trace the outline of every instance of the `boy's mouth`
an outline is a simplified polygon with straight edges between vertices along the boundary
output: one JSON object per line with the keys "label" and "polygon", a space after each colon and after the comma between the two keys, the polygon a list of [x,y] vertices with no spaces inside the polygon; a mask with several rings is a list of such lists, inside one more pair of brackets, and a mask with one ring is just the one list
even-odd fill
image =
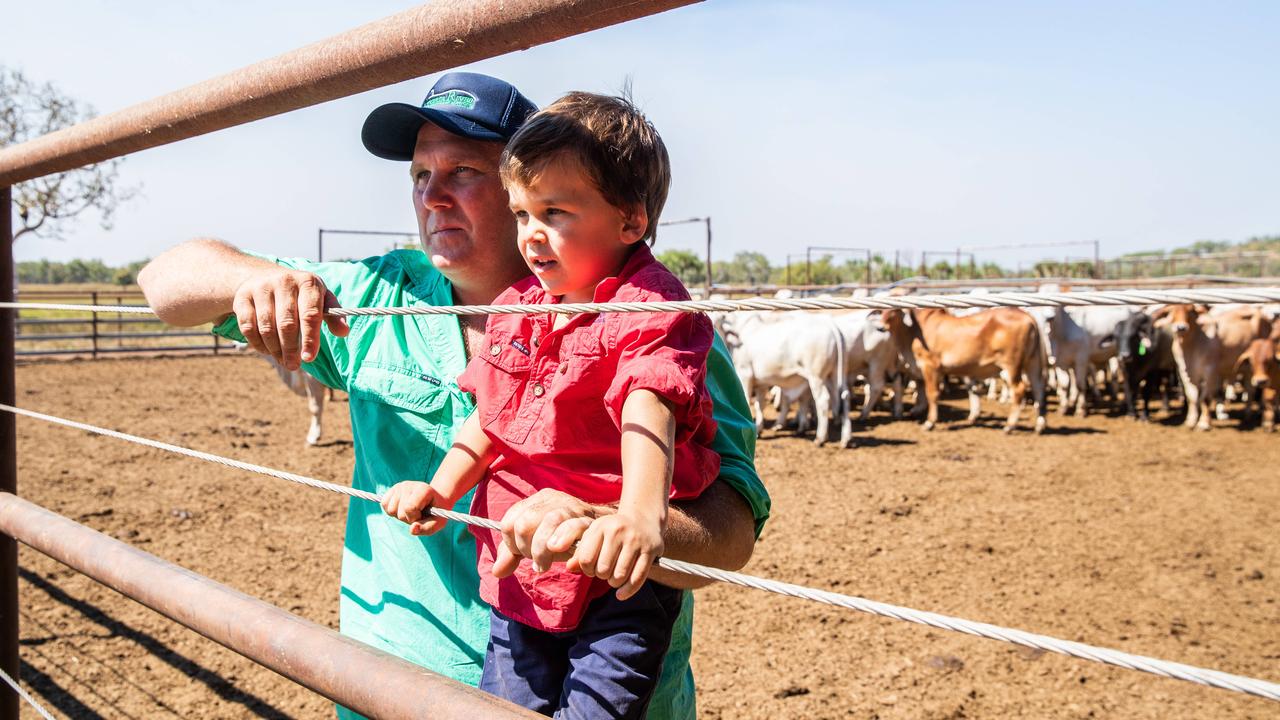
{"label": "boy's mouth", "polygon": [[546,270],[551,268],[556,265],[556,261],[549,259],[533,259],[531,262],[535,270]]}

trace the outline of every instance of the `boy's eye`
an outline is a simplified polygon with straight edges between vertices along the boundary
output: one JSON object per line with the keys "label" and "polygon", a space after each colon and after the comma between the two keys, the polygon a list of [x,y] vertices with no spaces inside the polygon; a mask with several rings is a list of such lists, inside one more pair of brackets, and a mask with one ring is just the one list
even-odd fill
{"label": "boy's eye", "polygon": [[514,216],[519,220],[526,220],[528,216],[527,211],[523,210],[512,210]]}
{"label": "boy's eye", "polygon": [[564,211],[559,208],[554,207],[550,207],[546,209],[545,214],[549,216],[563,214]]}

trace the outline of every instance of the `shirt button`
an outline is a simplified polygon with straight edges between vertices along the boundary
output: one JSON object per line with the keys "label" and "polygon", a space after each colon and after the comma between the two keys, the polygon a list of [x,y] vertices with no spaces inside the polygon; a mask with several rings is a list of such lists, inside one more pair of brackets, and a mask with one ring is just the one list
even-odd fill
{"label": "shirt button", "polygon": [[557,371],[561,374],[565,374],[567,371],[567,363],[561,363]]}
{"label": "shirt button", "polygon": [[500,345],[496,344],[493,344],[490,349],[490,355],[495,357],[499,355],[501,351]]}
{"label": "shirt button", "polygon": [[535,383],[532,388],[533,395],[536,397],[539,397],[543,395],[545,391],[543,386],[539,383]]}

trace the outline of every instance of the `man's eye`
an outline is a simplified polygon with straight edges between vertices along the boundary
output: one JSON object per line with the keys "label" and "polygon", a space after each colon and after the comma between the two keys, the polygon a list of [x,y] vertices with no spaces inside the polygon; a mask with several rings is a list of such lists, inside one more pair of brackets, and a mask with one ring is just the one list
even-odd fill
{"label": "man's eye", "polygon": [[419,170],[413,177],[415,184],[424,184],[428,181],[430,176],[430,172],[425,170]]}
{"label": "man's eye", "polygon": [[456,175],[467,175],[475,173],[475,169],[468,166],[459,166],[454,169],[453,173]]}

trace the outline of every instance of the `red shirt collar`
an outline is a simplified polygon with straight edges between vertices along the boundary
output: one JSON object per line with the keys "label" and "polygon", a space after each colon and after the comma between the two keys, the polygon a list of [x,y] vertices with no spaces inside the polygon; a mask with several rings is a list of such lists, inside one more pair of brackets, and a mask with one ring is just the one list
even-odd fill
{"label": "red shirt collar", "polygon": [[[599,282],[593,294],[593,302],[604,302],[612,298],[623,283],[638,271],[656,261],[647,243],[639,242],[634,247],[626,262],[617,275],[605,278]],[[529,282],[529,287],[521,292],[518,300],[518,304],[557,304],[561,302],[557,297],[549,295],[534,276],[523,282]]]}

